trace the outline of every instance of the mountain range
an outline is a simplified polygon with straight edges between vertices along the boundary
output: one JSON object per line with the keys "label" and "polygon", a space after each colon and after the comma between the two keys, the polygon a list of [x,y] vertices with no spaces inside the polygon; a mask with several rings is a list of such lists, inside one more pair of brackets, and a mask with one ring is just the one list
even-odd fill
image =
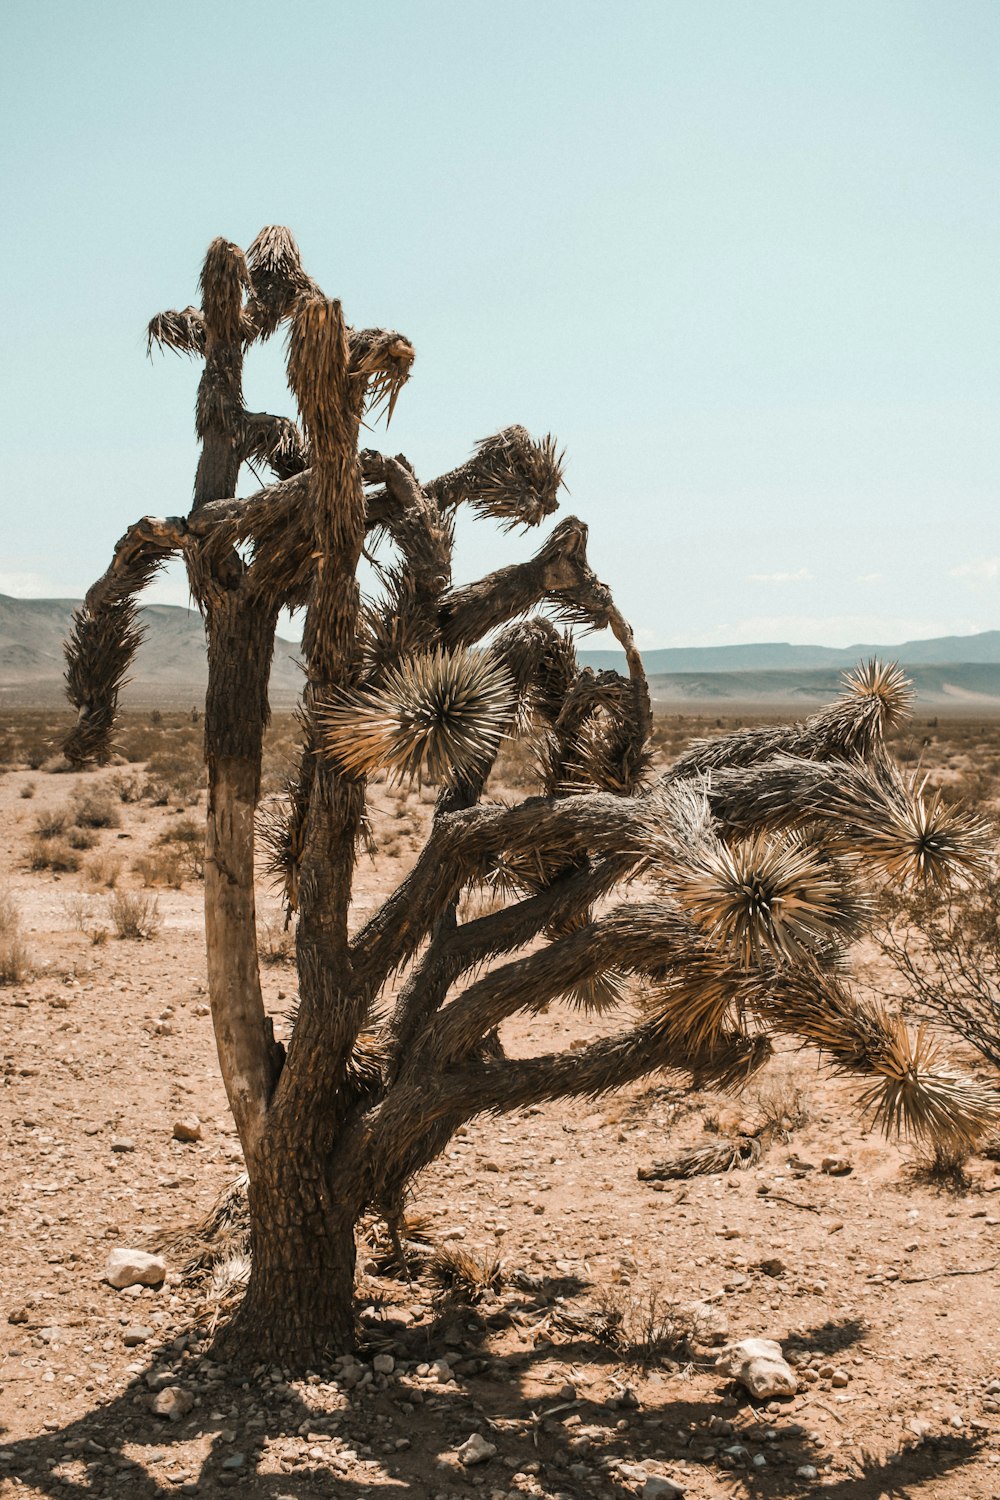
{"label": "mountain range", "polygon": [[[944,706],[1000,709],[1000,629],[967,636],[949,636],[890,645],[864,643],[842,649],[782,643],[654,649],[643,654],[654,699],[664,703],[756,702],[820,702],[835,694],[843,670],[870,656],[899,661],[909,671],[921,702]],[[20,599],[0,594],[0,701],[23,704],[46,701],[61,689],[63,666],[62,645],[80,601],[63,599]],[[136,660],[128,693],[136,700],[194,701],[206,683],[206,657],[203,624],[197,611],[155,603],[141,609],[146,635]],[[270,686],[275,703],[293,699],[301,689],[300,645],[278,638]],[[597,668],[625,667],[621,652],[580,650],[582,663]]]}

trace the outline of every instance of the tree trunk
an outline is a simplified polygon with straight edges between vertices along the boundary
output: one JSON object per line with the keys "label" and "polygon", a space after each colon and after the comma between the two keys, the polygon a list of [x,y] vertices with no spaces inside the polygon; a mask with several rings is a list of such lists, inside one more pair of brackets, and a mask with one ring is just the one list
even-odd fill
{"label": "tree trunk", "polygon": [[212,602],[209,609],[209,688],[206,703],[205,738],[209,780],[205,872],[206,943],[209,985],[221,1070],[245,1153],[251,1157],[277,1071],[277,1060],[271,1040],[260,988],[254,894],[254,822],[259,792],[262,737],[267,720],[266,692],[273,643],[275,615],[233,591]]}
{"label": "tree trunk", "polygon": [[360,1206],[333,1196],[328,1153],[311,1137],[304,1122],[289,1121],[287,1131],[276,1129],[273,1117],[250,1169],[249,1201],[252,1229],[251,1274],[246,1293],[232,1321],[221,1332],[217,1347],[224,1358],[271,1362],[301,1370],[318,1367],[355,1346],[354,1283],[356,1257],[354,1230]]}

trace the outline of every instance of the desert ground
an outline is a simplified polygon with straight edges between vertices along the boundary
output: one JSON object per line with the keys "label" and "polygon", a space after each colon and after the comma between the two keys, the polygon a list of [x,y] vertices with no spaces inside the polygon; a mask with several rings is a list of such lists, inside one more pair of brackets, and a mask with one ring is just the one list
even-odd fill
{"label": "desert ground", "polygon": [[[0,1213],[0,1496],[105,1498],[238,1493],[254,1500],[594,1497],[680,1494],[690,1497],[994,1500],[1000,1495],[1000,1168],[984,1154],[937,1178],[914,1148],[865,1131],[852,1082],[827,1076],[810,1051],[787,1048],[739,1098],[691,1091],[657,1076],[593,1104],[556,1104],[471,1124],[415,1186],[410,1206],[411,1280],[391,1273],[377,1225],[359,1248],[362,1341],[356,1355],[299,1380],[271,1367],[238,1377],[210,1357],[210,1322],[232,1290],[185,1278],[183,1256],[169,1253],[164,1286],[116,1291],[101,1278],[112,1247],[150,1247],[204,1215],[240,1172],[240,1152],[219,1078],[206,991],[199,870],[200,727],[187,712],[134,709],[124,718],[119,763],[84,774],[57,769],[58,711],[17,709],[0,728],[0,864],[7,966],[0,992],[3,1072]],[[993,810],[1000,785],[1000,722],[920,715],[895,747],[904,760]],[[359,864],[356,919],[363,921],[412,861],[431,813],[432,792],[373,787],[379,861]],[[796,1395],[758,1403],[714,1366],[719,1342],[753,1336],[777,1340],[799,1377]],[[680,1179],[641,1180],[652,1163],[769,1120],[774,1127],[755,1166]],[[279,1019],[295,1002],[295,972],[277,901],[262,872],[260,939],[267,1006]],[[556,1006],[504,1034],[512,1052],[585,1038],[608,1024]],[[708,712],[658,716],[659,754],[731,725]],[[270,733],[265,786],[276,791],[293,750],[294,722],[279,714]],[[495,791],[517,797],[528,784],[524,764],[510,757],[499,766]],[[898,985],[873,948],[858,950],[858,969],[874,984]],[[152,1410],[164,1386],[185,1393],[178,1421]],[[496,1452],[468,1467],[456,1453],[476,1433]]]}

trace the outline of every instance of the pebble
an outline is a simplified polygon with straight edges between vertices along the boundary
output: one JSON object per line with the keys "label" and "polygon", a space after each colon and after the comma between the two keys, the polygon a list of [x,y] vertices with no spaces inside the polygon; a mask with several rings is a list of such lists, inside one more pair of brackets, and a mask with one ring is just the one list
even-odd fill
{"label": "pebble", "polygon": [[498,1451],[495,1445],[491,1444],[478,1433],[473,1433],[457,1450],[457,1456],[461,1464],[465,1467],[470,1467],[485,1463],[494,1457]]}
{"label": "pebble", "polygon": [[809,1480],[814,1480],[818,1478],[818,1471],[816,1467],[812,1465],[801,1465],[796,1469],[795,1474],[797,1478]]}
{"label": "pebble", "polygon": [[129,1325],[123,1332],[123,1342],[126,1347],[134,1347],[143,1343],[154,1337],[154,1330],[150,1327],[138,1325]]}
{"label": "pebble", "polygon": [[154,1414],[177,1422],[193,1408],[194,1400],[189,1391],[177,1386],[167,1386],[159,1391],[152,1402],[151,1409]]}
{"label": "pebble", "polygon": [[136,1148],[134,1140],[126,1137],[112,1138],[110,1151],[121,1154],[134,1152]]}
{"label": "pebble", "polygon": [[105,1267],[104,1278],[113,1288],[122,1289],[138,1285],[157,1287],[164,1281],[167,1270],[166,1262],[160,1257],[135,1248],[117,1247],[110,1251]]}
{"label": "pebble", "polygon": [[387,1353],[383,1353],[375,1356],[372,1362],[373,1368],[376,1373],[386,1375],[392,1374],[395,1368],[395,1360],[393,1356]]}
{"label": "pebble", "polygon": [[195,1114],[177,1119],[173,1126],[173,1138],[179,1142],[190,1143],[202,1140],[202,1126],[199,1118]]}

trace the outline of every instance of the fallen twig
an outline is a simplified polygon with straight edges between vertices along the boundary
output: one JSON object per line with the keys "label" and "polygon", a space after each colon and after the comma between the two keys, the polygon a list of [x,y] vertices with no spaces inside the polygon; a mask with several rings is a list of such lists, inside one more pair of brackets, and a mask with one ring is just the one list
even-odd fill
{"label": "fallen twig", "polygon": [[759,1195],[762,1202],[779,1202],[811,1212],[819,1214],[823,1211],[813,1205],[801,1202],[781,1195],[768,1192],[769,1193]]}
{"label": "fallen twig", "polygon": [[953,1277],[986,1274],[994,1271],[1000,1268],[1000,1261],[978,1268],[962,1268],[950,1270],[919,1276],[903,1276],[898,1278],[899,1281],[908,1284],[920,1283]]}

